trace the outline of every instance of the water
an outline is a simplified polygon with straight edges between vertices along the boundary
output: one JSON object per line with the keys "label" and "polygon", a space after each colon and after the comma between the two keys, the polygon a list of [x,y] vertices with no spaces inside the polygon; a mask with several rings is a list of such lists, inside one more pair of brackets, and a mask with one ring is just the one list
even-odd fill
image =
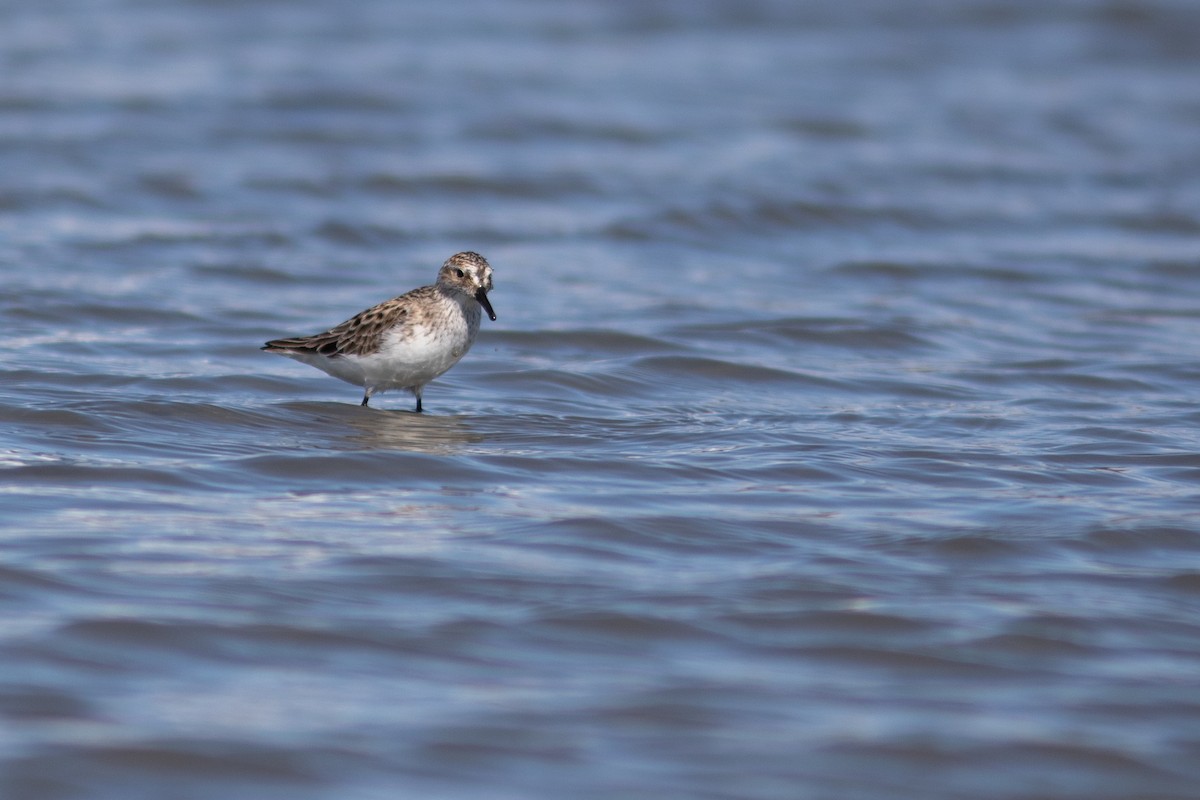
{"label": "water", "polygon": [[[5,327],[0,396],[0,796],[17,800],[492,798],[1195,798],[1200,770],[1200,382],[1194,344],[1200,329],[1200,13],[1191,2],[833,2],[475,3],[53,1],[0,10],[0,315]],[[442,259],[463,248],[482,251],[496,268],[495,311],[466,360],[425,391],[425,416],[395,393],[362,410],[355,388],[256,348],[266,338],[314,332],[432,278]]]}

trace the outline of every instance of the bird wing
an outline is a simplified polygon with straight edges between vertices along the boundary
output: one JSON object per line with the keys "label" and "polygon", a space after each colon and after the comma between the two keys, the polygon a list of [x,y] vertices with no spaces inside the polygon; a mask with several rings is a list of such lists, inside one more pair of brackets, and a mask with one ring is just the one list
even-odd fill
{"label": "bird wing", "polygon": [[383,335],[390,329],[403,323],[408,314],[407,304],[399,302],[404,298],[395,298],[365,310],[326,332],[309,336],[277,339],[267,342],[261,349],[273,352],[294,352],[318,354],[330,357],[349,355],[361,356],[377,351],[381,345]]}

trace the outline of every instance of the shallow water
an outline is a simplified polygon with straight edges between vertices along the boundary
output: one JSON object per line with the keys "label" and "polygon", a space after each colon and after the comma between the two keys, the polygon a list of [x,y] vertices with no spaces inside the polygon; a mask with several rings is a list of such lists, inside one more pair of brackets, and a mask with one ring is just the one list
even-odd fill
{"label": "shallow water", "polygon": [[[0,397],[0,793],[6,798],[829,798],[1194,798],[1200,770],[1200,372],[1195,356],[1200,288],[1200,12],[1187,2],[540,3],[136,2],[60,1],[0,11],[0,311],[6,328]],[[427,388],[423,416],[399,393],[360,409],[355,388],[256,348],[269,337],[316,332],[377,301],[430,281],[443,258],[463,248],[482,251],[495,267],[495,311],[464,362]]]}

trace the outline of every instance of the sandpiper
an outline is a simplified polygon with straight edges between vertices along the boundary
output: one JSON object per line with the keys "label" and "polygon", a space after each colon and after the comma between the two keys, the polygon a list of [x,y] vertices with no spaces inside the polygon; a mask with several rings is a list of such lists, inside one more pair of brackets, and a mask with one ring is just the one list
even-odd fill
{"label": "sandpiper", "polygon": [[442,266],[433,285],[423,286],[372,307],[321,334],[268,341],[261,349],[294,358],[342,380],[365,388],[361,406],[367,406],[372,395],[395,389],[409,390],[416,397],[416,412],[422,412],[422,392],[426,384],[446,372],[462,358],[475,340],[480,326],[482,308],[494,322],[497,318],[486,294],[493,288],[492,269],[484,257],[469,250],[452,256]]}

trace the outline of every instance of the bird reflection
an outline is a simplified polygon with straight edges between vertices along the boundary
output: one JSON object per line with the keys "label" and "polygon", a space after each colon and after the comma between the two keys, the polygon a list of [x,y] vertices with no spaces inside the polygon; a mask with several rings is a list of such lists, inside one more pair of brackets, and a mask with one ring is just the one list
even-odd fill
{"label": "bird reflection", "polygon": [[389,450],[441,454],[458,452],[473,444],[484,442],[484,435],[471,429],[469,418],[435,414],[419,414],[407,411],[366,408],[336,403],[295,402],[283,405],[293,414],[306,418],[311,425],[318,426],[327,434],[334,433],[334,426],[340,429],[341,441],[334,439],[329,444],[356,450]]}

